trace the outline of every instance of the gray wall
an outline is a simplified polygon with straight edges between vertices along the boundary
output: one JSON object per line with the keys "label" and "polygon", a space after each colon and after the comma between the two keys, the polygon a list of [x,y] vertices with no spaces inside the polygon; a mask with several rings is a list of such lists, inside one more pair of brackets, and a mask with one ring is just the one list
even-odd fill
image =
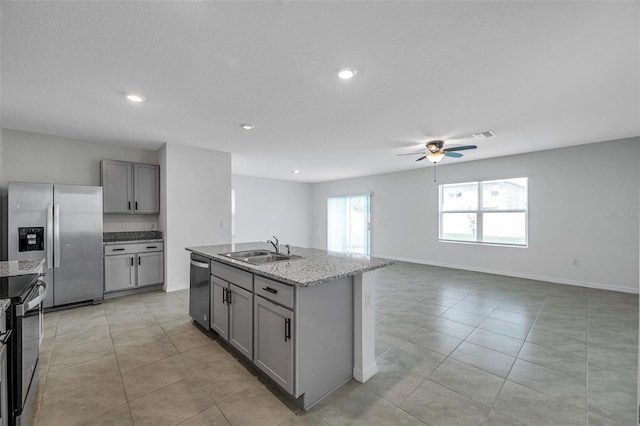
{"label": "gray wall", "polygon": [[312,184],[260,178],[237,175],[232,175],[232,187],[235,193],[235,213],[234,217],[235,231],[233,241],[239,243],[243,242],[264,241],[275,235],[280,239],[281,243],[304,247],[311,247],[311,198]]}
{"label": "gray wall", "polygon": [[[437,185],[432,182],[432,167],[417,170],[316,184],[305,184],[233,175],[233,186],[236,190],[236,241],[263,240],[276,233],[284,243],[326,248],[326,198],[332,196],[372,192],[372,254],[397,259],[567,283],[634,292],[638,292],[639,220],[637,214],[640,203],[640,137],[507,157],[455,164],[453,159],[437,167],[439,183],[518,176],[530,176],[529,248],[513,248],[438,242]],[[153,151],[12,130],[3,129],[0,141],[0,192],[2,196],[2,242],[6,245],[6,182],[12,180],[99,185],[99,159],[106,158],[161,164],[162,212],[159,229],[169,235],[172,256],[167,260],[170,289],[187,287],[187,279],[184,246],[231,242],[230,194],[231,188],[230,154],[177,146]],[[119,230],[124,219],[131,222],[128,230],[147,229],[157,218],[142,218],[139,224],[129,216],[105,216],[105,230]],[[187,189],[204,187],[215,189],[208,192]],[[30,164],[46,165],[29,169]]]}
{"label": "gray wall", "polygon": [[[427,167],[417,170],[323,183],[313,184],[313,218],[311,223],[313,247],[326,248],[326,203],[328,197],[372,192],[372,255],[402,260],[537,279],[548,281],[632,292],[638,292],[639,224],[638,220],[640,167],[640,137],[485,160],[455,164],[455,160],[447,159],[437,167],[438,183],[433,183],[433,167]],[[525,248],[438,242],[438,184],[520,176],[529,176],[529,247]],[[578,259],[579,265],[574,267],[574,259]]]}
{"label": "gray wall", "polygon": [[[114,145],[92,141],[79,140],[16,130],[2,129],[4,148],[0,167],[3,172],[0,182],[1,191],[6,192],[7,182],[15,181],[71,184],[86,185],[100,185],[100,160],[104,158],[118,160],[154,164],[159,164],[156,151]],[[150,230],[153,225],[157,226],[157,216],[105,215],[104,220],[104,232],[121,231]]]}
{"label": "gray wall", "polygon": [[161,174],[161,184],[166,188],[161,205],[161,213],[159,217],[159,229],[165,232],[165,287],[168,292],[189,287],[189,254],[184,247],[217,244],[229,244],[231,240],[231,154],[173,144],[168,144],[159,150]]}
{"label": "gray wall", "polygon": [[155,150],[146,150],[84,140],[78,140],[42,134],[7,129],[3,129],[4,150],[3,155],[3,176],[2,185],[6,187],[6,181],[17,181],[72,184],[85,185],[100,185],[100,158],[144,163],[158,164],[157,154]]}

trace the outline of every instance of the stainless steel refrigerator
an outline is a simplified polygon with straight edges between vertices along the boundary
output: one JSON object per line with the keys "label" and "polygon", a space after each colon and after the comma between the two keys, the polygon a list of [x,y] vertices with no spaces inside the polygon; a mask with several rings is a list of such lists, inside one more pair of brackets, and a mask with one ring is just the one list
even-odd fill
{"label": "stainless steel refrigerator", "polygon": [[44,280],[52,291],[47,291],[44,307],[50,307],[89,301],[94,302],[101,300],[103,296],[103,228],[102,187],[94,186],[8,182],[8,260],[26,260],[45,259],[44,271],[46,274]]}

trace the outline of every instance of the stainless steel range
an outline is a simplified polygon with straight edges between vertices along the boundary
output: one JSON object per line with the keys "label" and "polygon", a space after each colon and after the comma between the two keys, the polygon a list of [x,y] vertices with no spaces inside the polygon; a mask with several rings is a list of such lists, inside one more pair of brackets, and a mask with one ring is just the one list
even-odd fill
{"label": "stainless steel range", "polygon": [[0,299],[11,299],[11,306],[7,312],[7,328],[12,331],[8,341],[8,411],[7,416],[9,425],[21,426],[29,424],[38,390],[38,382],[39,376],[37,370],[40,345],[42,334],[42,303],[47,294],[47,284],[39,278],[38,274],[26,275],[0,278]]}

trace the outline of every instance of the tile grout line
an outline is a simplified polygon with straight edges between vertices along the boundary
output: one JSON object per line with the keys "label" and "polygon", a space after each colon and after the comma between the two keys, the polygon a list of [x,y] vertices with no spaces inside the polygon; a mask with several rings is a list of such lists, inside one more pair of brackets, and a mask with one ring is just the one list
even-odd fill
{"label": "tile grout line", "polygon": [[[122,371],[120,367],[120,361],[118,357],[117,352],[115,348],[115,344],[113,340],[113,336],[110,324],[107,317],[107,326],[109,330],[109,335],[114,351],[114,355],[116,359],[116,363],[118,367],[118,371],[120,376],[120,379],[124,393],[128,412],[129,412],[129,416],[131,420],[131,424],[134,425],[134,420],[133,415],[129,401],[127,392],[126,387],[124,383],[124,378],[122,374]],[[105,310],[105,318],[108,316]],[[146,309],[146,304],[145,307]]]}

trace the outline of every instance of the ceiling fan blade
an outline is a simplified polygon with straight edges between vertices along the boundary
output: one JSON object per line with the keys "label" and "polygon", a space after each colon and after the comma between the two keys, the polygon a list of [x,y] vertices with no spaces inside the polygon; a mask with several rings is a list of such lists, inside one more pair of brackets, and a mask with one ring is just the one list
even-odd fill
{"label": "ceiling fan blade", "polygon": [[421,151],[412,153],[398,154],[395,156],[399,156],[416,155],[424,155],[424,150]]}
{"label": "ceiling fan blade", "polygon": [[463,157],[463,154],[462,154],[455,152],[445,152],[444,155],[448,157],[457,158]]}
{"label": "ceiling fan blade", "polygon": [[464,145],[466,146],[462,146],[447,148],[442,151],[446,152],[456,151],[467,150],[475,149],[478,147],[475,145]]}
{"label": "ceiling fan blade", "polygon": [[426,157],[427,156],[423,156],[419,158],[415,161],[420,161],[425,159]]}

